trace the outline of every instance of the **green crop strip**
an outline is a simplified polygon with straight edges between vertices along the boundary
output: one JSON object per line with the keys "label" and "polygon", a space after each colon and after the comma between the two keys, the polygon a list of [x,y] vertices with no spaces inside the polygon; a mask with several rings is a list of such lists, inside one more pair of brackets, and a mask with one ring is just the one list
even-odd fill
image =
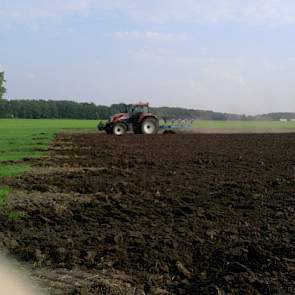
{"label": "green crop strip", "polygon": [[0,168],[0,177],[10,177],[17,176],[21,174],[29,169],[29,165],[19,164],[17,165],[1,165]]}
{"label": "green crop strip", "polygon": [[0,188],[0,208],[2,208],[5,204],[7,200],[8,195],[10,192],[11,191],[9,187],[2,187],[4,188]]}

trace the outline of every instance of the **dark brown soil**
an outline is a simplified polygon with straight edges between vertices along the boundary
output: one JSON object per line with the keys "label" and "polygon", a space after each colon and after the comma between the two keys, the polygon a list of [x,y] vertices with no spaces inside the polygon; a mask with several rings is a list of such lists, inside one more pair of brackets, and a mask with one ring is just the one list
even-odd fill
{"label": "dark brown soil", "polygon": [[[15,189],[5,210],[0,213],[0,245],[20,260],[34,264],[35,272],[44,269],[53,276],[50,282],[61,281],[61,273],[67,273],[67,283],[51,286],[51,294],[268,294],[295,294],[295,134],[175,135],[141,136],[131,135],[119,137],[97,134],[59,135],[50,151],[50,156],[37,162],[31,172],[18,179],[4,181]],[[16,216],[7,218],[8,212],[17,212]]]}

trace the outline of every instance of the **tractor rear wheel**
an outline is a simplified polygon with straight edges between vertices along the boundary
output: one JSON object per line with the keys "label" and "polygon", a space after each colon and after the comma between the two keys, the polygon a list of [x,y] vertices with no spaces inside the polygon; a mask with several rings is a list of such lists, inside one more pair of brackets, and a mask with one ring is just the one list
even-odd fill
{"label": "tractor rear wheel", "polygon": [[153,134],[157,134],[157,133],[159,129],[159,121],[155,118],[150,117],[145,119],[144,120],[141,125],[141,130],[143,134],[151,135]]}
{"label": "tractor rear wheel", "polygon": [[126,133],[127,129],[125,124],[121,123],[116,123],[113,128],[113,133],[116,135],[121,136],[119,135],[124,135]]}

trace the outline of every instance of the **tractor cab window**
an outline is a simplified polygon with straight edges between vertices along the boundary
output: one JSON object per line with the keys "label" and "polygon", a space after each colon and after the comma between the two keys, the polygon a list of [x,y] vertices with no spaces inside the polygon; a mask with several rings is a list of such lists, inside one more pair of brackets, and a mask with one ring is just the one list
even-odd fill
{"label": "tractor cab window", "polygon": [[147,113],[149,112],[149,108],[147,106],[137,105],[130,105],[128,111],[128,112],[133,113]]}

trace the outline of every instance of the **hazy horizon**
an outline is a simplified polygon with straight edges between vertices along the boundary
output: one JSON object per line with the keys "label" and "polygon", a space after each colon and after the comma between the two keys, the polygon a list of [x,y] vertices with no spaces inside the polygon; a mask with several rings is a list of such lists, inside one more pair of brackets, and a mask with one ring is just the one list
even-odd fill
{"label": "hazy horizon", "polygon": [[293,42],[295,30],[295,2],[288,0],[251,0],[247,1],[235,0],[171,0],[145,1],[123,0],[119,1],[93,0],[52,0],[2,1],[0,8],[0,70],[6,71],[7,87],[6,99],[42,99],[71,100],[106,105],[121,102],[132,102],[140,99],[149,101],[152,106],[172,106],[251,115],[274,112],[295,112],[295,84],[293,80],[295,73],[295,42]]}

